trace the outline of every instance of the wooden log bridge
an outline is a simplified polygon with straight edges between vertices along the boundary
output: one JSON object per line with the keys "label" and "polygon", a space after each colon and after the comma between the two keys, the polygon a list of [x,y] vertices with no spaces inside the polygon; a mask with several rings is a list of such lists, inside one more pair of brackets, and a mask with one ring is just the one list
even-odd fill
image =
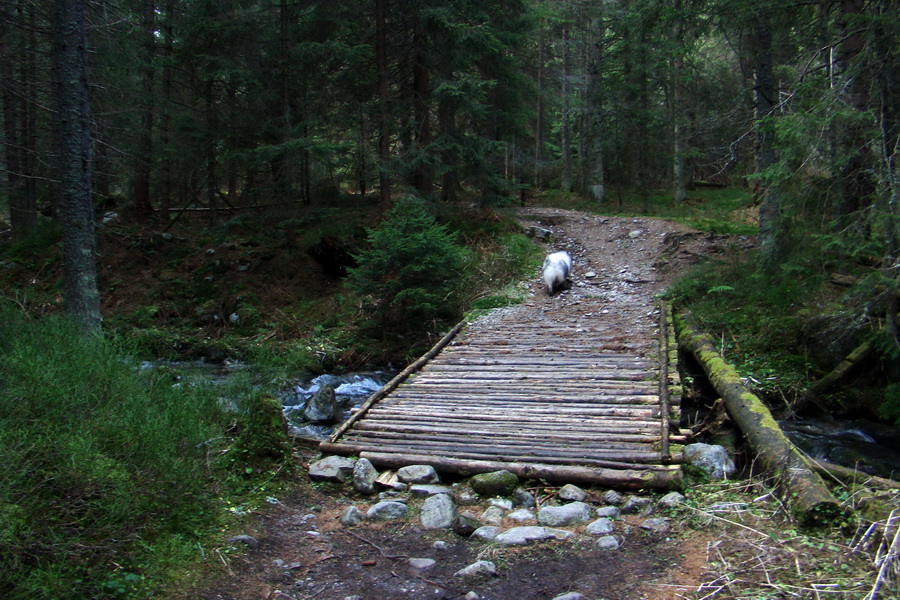
{"label": "wooden log bridge", "polygon": [[325,453],[362,456],[381,467],[396,468],[411,464],[430,464],[438,470],[465,475],[501,469],[509,470],[522,478],[602,485],[630,490],[679,488],[682,482],[680,443],[685,440],[678,430],[670,431],[670,423],[678,423],[680,394],[674,361],[677,356],[671,322],[663,307],[658,314],[631,315],[632,320],[651,320],[640,331],[652,331],[652,343],[626,339],[621,324],[584,316],[583,312],[562,311],[558,318],[544,310],[540,321],[524,320],[516,307],[492,312],[470,324],[460,324],[425,355],[373,395],[320,449]]}

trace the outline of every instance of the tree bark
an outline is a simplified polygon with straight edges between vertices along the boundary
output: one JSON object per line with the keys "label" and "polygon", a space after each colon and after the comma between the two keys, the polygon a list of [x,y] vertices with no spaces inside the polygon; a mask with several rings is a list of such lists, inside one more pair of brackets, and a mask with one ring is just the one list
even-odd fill
{"label": "tree bark", "polygon": [[598,204],[605,201],[606,194],[604,176],[603,135],[603,94],[602,71],[603,28],[602,19],[599,15],[591,19],[590,51],[588,69],[588,82],[586,96],[586,110],[587,114],[585,182],[591,198]]}
{"label": "tree bark", "polygon": [[171,58],[173,50],[173,42],[174,0],[166,0],[162,27],[163,41],[162,55],[163,59],[162,84],[162,108],[160,120],[160,139],[162,150],[162,156],[160,172],[160,188],[159,192],[161,217],[164,222],[168,222],[172,195],[172,184],[173,180],[172,163],[169,146],[171,120],[172,78]]}
{"label": "tree bark", "polygon": [[428,40],[421,23],[416,22],[413,37],[414,56],[413,69],[413,119],[415,130],[413,136],[415,145],[416,163],[413,175],[413,187],[424,197],[430,196],[433,191],[433,178],[432,169],[427,157],[428,147],[431,142],[431,123],[429,101],[430,70],[427,61],[427,48]]}
{"label": "tree bark", "polygon": [[[11,6],[4,5],[0,10],[0,88],[2,88],[4,144],[6,164],[6,173],[12,234],[16,238],[22,238],[32,231],[36,223],[36,213],[33,198],[29,198],[28,192],[26,166],[29,151],[26,147],[27,105],[25,98],[26,83],[25,78],[25,45],[20,36],[13,35],[13,15]],[[20,20],[23,1],[16,9]],[[24,67],[17,72],[15,68],[17,63]]]}
{"label": "tree bark", "polygon": [[379,209],[383,215],[388,213],[392,204],[389,166],[390,158],[390,120],[387,59],[386,10],[387,0],[375,0],[376,42],[376,69],[378,90],[379,114],[379,140],[378,145],[379,167]]}
{"label": "tree bark", "polygon": [[[672,62],[672,81],[673,143],[673,197],[676,204],[683,204],[687,197],[687,171],[686,167],[687,139],[685,124],[684,91],[684,60],[682,54],[684,50],[684,34],[682,21],[678,20],[674,25],[675,53]],[[674,10],[680,13],[682,6],[682,0],[676,0]]]}
{"label": "tree bark", "polygon": [[[777,92],[773,67],[771,14],[769,8],[764,6],[756,6],[752,8],[753,16],[752,42],[755,80],[754,95],[757,141],[756,166],[757,174],[763,174],[776,163],[773,128],[771,121],[775,116]],[[759,195],[759,233],[761,261],[764,267],[775,267],[783,260],[786,249],[785,236],[785,221],[777,192],[771,183],[763,181]]]}
{"label": "tree bark", "polygon": [[544,129],[544,75],[545,49],[545,40],[541,34],[538,43],[538,58],[536,82],[537,86],[536,94],[535,121],[535,140],[533,164],[533,184],[535,189],[541,189],[543,184],[542,178],[543,168]]}
{"label": "tree bark", "polygon": [[141,7],[141,25],[143,36],[143,58],[141,66],[141,96],[140,101],[141,117],[132,183],[133,201],[137,214],[145,219],[152,215],[153,209],[151,201],[150,185],[152,166],[154,111],[154,70],[153,63],[156,46],[155,24],[156,4],[155,0],[143,0]]}
{"label": "tree bark", "polygon": [[695,357],[724,401],[727,409],[735,423],[739,426],[762,466],[775,475],[780,494],[798,520],[805,525],[827,524],[841,515],[840,505],[805,458],[788,439],[763,403],[746,388],[732,366],[725,362],[715,348],[712,338],[698,329],[689,313],[676,317],[679,346]]}
{"label": "tree bark", "polygon": [[564,28],[562,34],[562,63],[561,136],[562,165],[561,174],[561,186],[564,192],[570,192],[574,189],[572,172],[569,103],[570,85],[569,32],[568,28]]}
{"label": "tree bark", "polygon": [[56,35],[54,55],[57,87],[59,168],[63,233],[63,250],[64,302],[65,310],[76,319],[90,332],[99,332],[101,325],[96,269],[96,245],[92,198],[91,163],[91,125],[88,103],[88,87],[86,57],[87,43],[83,0],[56,0]]}

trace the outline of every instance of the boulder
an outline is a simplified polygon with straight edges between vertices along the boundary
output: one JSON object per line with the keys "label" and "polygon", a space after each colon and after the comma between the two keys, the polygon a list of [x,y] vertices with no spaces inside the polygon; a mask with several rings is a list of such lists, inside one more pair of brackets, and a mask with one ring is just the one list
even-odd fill
{"label": "boulder", "polygon": [[505,546],[527,545],[533,542],[551,540],[564,540],[574,536],[572,532],[564,530],[537,526],[524,526],[522,527],[516,527],[499,534],[495,537],[494,542],[500,545]]}
{"label": "boulder", "polygon": [[603,499],[606,504],[617,506],[621,504],[623,500],[623,498],[620,493],[614,490],[609,490],[604,494]]}
{"label": "boulder", "polygon": [[684,462],[697,468],[705,473],[712,479],[726,479],[736,473],[736,467],[724,446],[697,443],[684,446]]}
{"label": "boulder", "polygon": [[495,506],[491,506],[484,511],[481,516],[481,521],[487,524],[500,526],[502,523],[504,515],[503,510]]}
{"label": "boulder", "polygon": [[658,509],[669,509],[674,508],[685,502],[685,497],[680,493],[676,491],[672,491],[661,498],[656,505]]}
{"label": "boulder", "polygon": [[507,515],[507,518],[518,522],[533,521],[535,520],[535,516],[533,512],[527,509],[523,508],[512,512]]}
{"label": "boulder", "polygon": [[577,592],[570,592],[555,597],[551,600],[584,600],[585,597],[581,594]]}
{"label": "boulder", "polygon": [[471,536],[475,531],[481,527],[481,522],[475,515],[467,511],[458,514],[453,524],[453,529],[455,533],[464,536]]}
{"label": "boulder", "polygon": [[579,487],[572,484],[567,484],[558,491],[557,495],[559,499],[569,501],[574,501],[581,502],[589,495]]}
{"label": "boulder", "polygon": [[664,533],[670,529],[670,524],[668,519],[662,518],[653,518],[647,519],[640,525],[642,529],[658,533]]}
{"label": "boulder", "polygon": [[423,484],[416,484],[409,487],[409,494],[414,497],[423,497],[437,495],[452,495],[453,491],[450,487],[441,485]]}
{"label": "boulder", "polygon": [[536,503],[532,493],[522,488],[517,488],[513,494],[515,504],[524,508],[531,509],[536,507]]}
{"label": "boulder", "polygon": [[620,544],[617,538],[613,536],[610,535],[601,537],[597,540],[596,545],[599,549],[609,550],[613,550],[618,548]]}
{"label": "boulder", "polygon": [[309,477],[314,481],[327,481],[339,483],[343,483],[352,477],[355,466],[355,460],[340,456],[330,456],[309,465]]}
{"label": "boulder", "polygon": [[458,571],[453,575],[460,577],[467,577],[481,575],[496,575],[496,567],[494,563],[489,561],[478,561]]}
{"label": "boulder", "polygon": [[341,513],[340,520],[343,527],[352,527],[357,525],[365,519],[365,514],[355,506],[349,506]]}
{"label": "boulder", "polygon": [[439,477],[433,466],[427,465],[410,465],[398,469],[397,476],[401,482],[409,484],[432,484],[439,483]]}
{"label": "boulder", "polygon": [[470,484],[473,490],[480,495],[489,497],[510,495],[515,489],[519,482],[518,477],[509,471],[503,470],[480,474],[473,476],[470,480]]}
{"label": "boulder", "polygon": [[332,424],[341,420],[342,412],[341,407],[336,398],[334,387],[326,384],[321,386],[315,393],[309,401],[303,411],[303,418],[308,421],[319,424]]}
{"label": "boulder", "polygon": [[631,496],[626,499],[621,508],[621,514],[639,514],[649,510],[651,501],[650,498],[638,496]]}
{"label": "boulder", "polygon": [[366,515],[367,520],[390,520],[403,518],[407,515],[408,508],[405,503],[393,501],[383,501],[371,506]]}
{"label": "boulder", "polygon": [[376,490],[375,486],[375,482],[379,474],[370,461],[364,457],[357,460],[352,474],[354,489],[359,492],[366,495],[374,494]]}
{"label": "boulder", "polygon": [[425,529],[442,529],[451,527],[453,525],[457,515],[456,508],[449,495],[445,494],[437,494],[427,498],[422,505],[420,512],[420,518],[422,525]]}
{"label": "boulder", "polygon": [[501,533],[501,529],[495,526],[482,526],[475,530],[470,537],[478,540],[490,542],[494,540]]}
{"label": "boulder", "polygon": [[541,509],[538,514],[538,523],[551,527],[555,527],[575,525],[586,521],[590,519],[591,508],[588,504],[581,502],[574,502],[560,506],[548,506]]}
{"label": "boulder", "polygon": [[606,506],[597,508],[594,512],[595,516],[599,518],[605,518],[616,519],[620,517],[620,512],[618,508],[614,506]]}
{"label": "boulder", "polygon": [[585,533],[598,536],[607,535],[613,532],[614,528],[612,520],[608,518],[600,518],[590,523],[585,529]]}

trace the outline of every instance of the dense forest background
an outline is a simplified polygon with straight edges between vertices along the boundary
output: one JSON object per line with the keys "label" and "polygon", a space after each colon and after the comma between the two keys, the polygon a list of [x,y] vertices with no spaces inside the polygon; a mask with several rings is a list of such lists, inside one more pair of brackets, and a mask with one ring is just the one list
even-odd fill
{"label": "dense forest background", "polygon": [[[537,2],[523,0],[370,2],[163,1],[86,2],[80,9],[86,30],[88,163],[94,205],[101,210],[131,211],[138,218],[166,224],[187,213],[203,212],[211,222],[233,214],[258,214],[268,207],[293,205],[300,214],[348,194],[377,195],[384,214],[394,194],[410,192],[447,203],[463,198],[488,207],[547,187],[576,192],[608,205],[630,190],[645,199],[664,190],[678,204],[695,185],[751,185],[759,205],[763,260],[778,265],[802,234],[823,234],[842,257],[866,256],[881,265],[882,287],[896,286],[897,108],[897,6],[887,1],[746,2],[742,0],[608,1],[592,0]],[[14,0],[0,8],[0,77],[2,81],[4,173],[2,196],[14,237],[28,236],[43,215],[59,213],[65,192],[59,165],[76,151],[60,132],[67,120],[59,104],[64,32],[72,21],[64,2]],[[885,326],[897,337],[891,309]]]}
{"label": "dense forest background", "polygon": [[[207,558],[203,547],[223,548],[223,532],[286,487],[296,468],[287,441],[262,448],[271,382],[341,367],[404,362],[467,312],[522,300],[522,281],[536,274],[541,248],[524,236],[508,208],[540,203],[605,213],[673,216],[709,232],[755,236],[759,251],[717,257],[675,284],[668,293],[712,331],[755,391],[789,410],[807,408],[900,421],[900,241],[898,237],[900,119],[900,5],[887,0],[4,0],[0,5],[0,540],[0,596],[15,598],[146,598],[162,590],[183,592],[220,561]],[[146,370],[128,357],[241,359],[281,372],[227,388],[191,388],[163,369]],[[847,355],[858,369],[851,384],[825,375]]]}
{"label": "dense forest background", "polygon": [[[115,277],[97,272],[95,223],[115,218],[165,234],[186,221],[231,228],[254,223],[290,247],[302,241],[328,274],[342,276],[371,242],[359,227],[387,219],[396,198],[416,196],[431,214],[471,248],[481,242],[458,223],[489,218],[460,214],[460,207],[485,211],[548,197],[586,200],[595,210],[620,211],[626,204],[648,214],[701,203],[703,189],[738,189],[752,200],[746,210],[759,236],[758,272],[801,279],[837,275],[852,290],[841,302],[840,325],[820,334],[849,341],[868,328],[882,357],[898,358],[897,299],[900,252],[897,238],[898,150],[898,8],[886,0],[790,2],[728,0],[414,1],[138,1],[104,2],[15,0],[0,7],[0,77],[2,81],[4,181],[0,193],[12,240],[21,240],[61,223],[64,305],[90,328],[100,329],[101,311],[117,306]],[[403,322],[396,303],[427,317],[447,318],[427,296],[428,281],[408,281],[424,296],[367,284],[387,274],[383,270],[349,278],[350,288],[364,295],[393,294],[377,311],[383,330]],[[459,270],[472,257],[447,247],[440,269]],[[220,306],[203,308],[222,321],[236,314],[233,300],[219,299]],[[151,324],[178,311],[143,307]],[[389,265],[392,252],[417,254],[420,249],[382,247],[381,261]],[[131,244],[135,256],[155,248]]]}

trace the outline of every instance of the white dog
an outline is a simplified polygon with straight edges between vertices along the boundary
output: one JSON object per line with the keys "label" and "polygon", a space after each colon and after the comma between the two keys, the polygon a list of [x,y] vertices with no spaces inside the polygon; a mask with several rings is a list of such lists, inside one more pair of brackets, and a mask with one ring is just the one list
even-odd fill
{"label": "white dog", "polygon": [[564,251],[559,251],[547,256],[543,265],[543,279],[547,287],[548,295],[553,295],[554,291],[563,288],[567,282],[572,268],[572,263],[570,255]]}

